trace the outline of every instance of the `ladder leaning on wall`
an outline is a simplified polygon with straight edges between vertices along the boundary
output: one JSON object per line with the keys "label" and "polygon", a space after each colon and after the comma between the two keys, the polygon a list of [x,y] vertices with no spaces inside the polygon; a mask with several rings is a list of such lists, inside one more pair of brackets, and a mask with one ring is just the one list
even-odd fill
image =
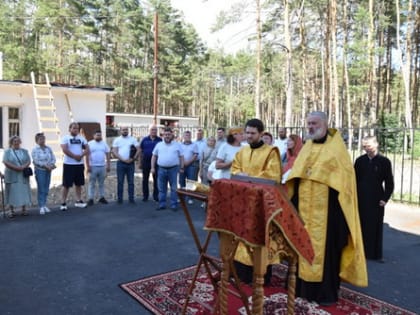
{"label": "ladder leaning on wall", "polygon": [[[54,100],[51,89],[51,85],[47,74],[45,74],[45,83],[41,84],[35,82],[35,74],[31,71],[31,76],[35,106],[38,123],[38,128],[39,132],[43,132],[46,138],[47,145],[50,146],[57,160],[57,167],[62,167],[62,152],[60,144],[61,133],[59,127],[59,122],[56,113],[56,107],[54,103]],[[53,183],[54,181],[54,175],[53,177]]]}

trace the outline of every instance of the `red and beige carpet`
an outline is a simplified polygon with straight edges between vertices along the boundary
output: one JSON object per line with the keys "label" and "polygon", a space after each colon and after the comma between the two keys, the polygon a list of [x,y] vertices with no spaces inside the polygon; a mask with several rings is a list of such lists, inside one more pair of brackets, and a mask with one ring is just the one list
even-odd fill
{"label": "red and beige carpet", "polygon": [[[119,285],[124,290],[153,314],[181,314],[182,307],[195,270],[195,266],[190,267],[150,277]],[[298,297],[295,302],[295,314],[324,315],[377,315],[381,314],[394,315],[416,315],[416,314],[352,290],[342,287],[340,291],[340,299],[336,306],[322,307],[315,303],[310,303]],[[277,315],[286,314],[287,295],[283,285],[286,277],[286,266],[276,265],[273,269],[273,277],[270,286],[265,287],[264,315]],[[212,285],[203,267],[197,279],[196,285],[190,300],[187,313],[197,315],[211,314],[216,302],[216,296]],[[246,314],[245,308],[235,294],[230,294],[228,302],[229,306],[229,314]],[[251,295],[251,288],[247,287],[245,291]]]}

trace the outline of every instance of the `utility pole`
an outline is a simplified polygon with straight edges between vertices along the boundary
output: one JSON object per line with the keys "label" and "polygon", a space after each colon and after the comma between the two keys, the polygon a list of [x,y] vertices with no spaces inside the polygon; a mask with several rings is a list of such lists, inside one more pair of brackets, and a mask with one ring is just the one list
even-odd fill
{"label": "utility pole", "polygon": [[153,125],[157,125],[158,100],[158,74],[159,70],[158,61],[158,16],[157,11],[155,11],[154,20],[154,54],[153,75],[153,110],[154,114],[153,119]]}
{"label": "utility pole", "polygon": [[260,106],[261,100],[260,92],[261,86],[261,36],[261,28],[260,5],[260,0],[256,0],[257,14],[256,20],[257,36],[257,46],[256,50],[257,50],[256,72],[255,95],[255,117],[261,119],[261,104]]}

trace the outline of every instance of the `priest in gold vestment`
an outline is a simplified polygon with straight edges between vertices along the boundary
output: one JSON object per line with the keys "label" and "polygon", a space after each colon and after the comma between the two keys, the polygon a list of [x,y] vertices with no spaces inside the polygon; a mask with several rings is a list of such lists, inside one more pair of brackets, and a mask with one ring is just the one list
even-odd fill
{"label": "priest in gold vestment", "polygon": [[[245,126],[245,134],[249,145],[243,147],[236,154],[231,167],[231,173],[234,175],[242,175],[262,178],[274,180],[279,184],[281,180],[281,163],[280,154],[278,148],[264,143],[262,139],[262,135],[264,131],[264,126],[261,120],[257,119],[250,119]],[[253,274],[252,263],[252,259],[244,244],[240,242],[235,255],[235,265],[239,278],[246,283],[251,283]],[[265,278],[265,282],[268,283],[271,276],[271,268],[269,265]],[[279,263],[278,257],[269,258],[269,264]]]}
{"label": "priest in gold vestment", "polygon": [[338,294],[341,280],[359,286],[367,286],[367,270],[357,204],[357,195],[354,168],[341,136],[336,129],[328,129],[326,113],[321,112],[312,112],[307,119],[307,140],[296,160],[286,183],[288,194],[304,222],[306,228],[310,235],[315,254],[315,258],[312,265],[299,258],[296,294],[310,301],[314,301],[322,305],[330,305],[338,302]]}

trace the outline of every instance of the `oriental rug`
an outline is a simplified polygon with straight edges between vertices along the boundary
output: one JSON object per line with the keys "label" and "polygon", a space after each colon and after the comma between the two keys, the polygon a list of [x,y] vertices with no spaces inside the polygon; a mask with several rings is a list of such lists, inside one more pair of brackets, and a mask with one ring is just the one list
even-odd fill
{"label": "oriental rug", "polygon": [[[170,315],[181,314],[182,309],[196,266],[186,268],[122,284],[119,286],[153,314],[164,315]],[[299,298],[295,299],[295,314],[302,315],[375,315],[383,314],[402,315],[416,315],[416,314],[398,307],[341,286],[339,301],[337,305],[325,307]],[[275,265],[273,269],[273,275],[270,286],[264,288],[265,299],[264,304],[264,314],[271,315],[280,315],[287,314],[287,295],[284,287],[287,271],[287,267],[283,265]],[[200,271],[188,305],[187,314],[200,315],[213,314],[213,307],[217,304],[216,296],[213,286],[203,266]],[[232,287],[228,298],[229,314],[246,315],[246,310]],[[252,289],[244,284],[243,288],[251,300]]]}

